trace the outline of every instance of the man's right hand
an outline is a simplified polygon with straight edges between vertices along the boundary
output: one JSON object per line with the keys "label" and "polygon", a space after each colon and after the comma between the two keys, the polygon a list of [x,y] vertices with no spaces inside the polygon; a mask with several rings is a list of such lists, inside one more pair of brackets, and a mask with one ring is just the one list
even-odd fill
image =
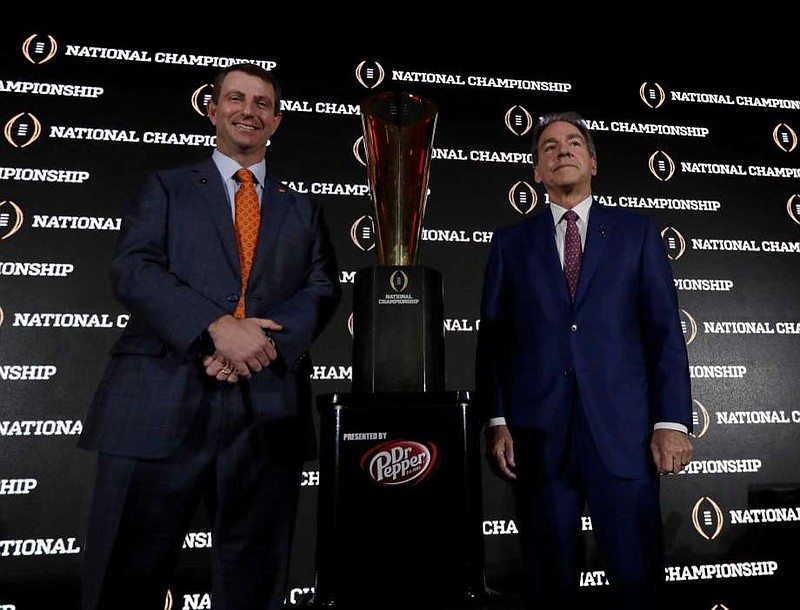
{"label": "man's right hand", "polygon": [[512,480],[516,479],[514,457],[513,440],[508,425],[500,425],[488,426],[485,431],[486,448],[485,451],[486,457],[495,472],[501,476]]}
{"label": "man's right hand", "polygon": [[216,349],[215,359],[225,363],[238,377],[247,378],[269,366],[278,356],[275,344],[270,338],[266,336],[265,331],[280,331],[283,327],[273,320],[261,318],[251,318],[239,319],[227,314],[212,322],[207,329]]}

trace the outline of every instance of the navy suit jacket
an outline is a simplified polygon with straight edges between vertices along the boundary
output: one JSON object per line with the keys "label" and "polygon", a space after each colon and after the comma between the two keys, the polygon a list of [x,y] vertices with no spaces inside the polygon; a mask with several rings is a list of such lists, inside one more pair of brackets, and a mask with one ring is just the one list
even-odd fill
{"label": "navy suit jacket", "polygon": [[485,272],[476,364],[477,394],[485,418],[504,416],[509,426],[523,429],[535,447],[529,447],[544,477],[555,473],[563,453],[575,389],[596,445],[611,472],[621,477],[639,477],[654,470],[648,444],[655,422],[678,422],[692,429],[691,390],[686,346],[679,319],[677,298],[671,268],[657,225],[649,216],[601,205],[593,201],[575,301],[572,305],[556,247],[553,219],[549,210],[494,233]]}
{"label": "navy suit jacket", "polygon": [[[205,392],[221,383],[207,377],[200,358],[213,350],[205,328],[220,316],[234,312],[240,290],[240,268],[231,211],[219,171],[211,158],[194,166],[151,173],[125,211],[111,274],[115,295],[131,314],[128,324],[115,345],[88,412],[79,446],[88,449],[143,458],[163,458],[176,450],[187,431]],[[337,263],[318,204],[270,179],[264,187],[259,238],[246,296],[247,316],[271,318],[285,327],[274,335],[282,361],[240,383],[255,417],[268,420],[300,417],[311,426],[310,362],[307,351],[333,313],[341,296]]]}

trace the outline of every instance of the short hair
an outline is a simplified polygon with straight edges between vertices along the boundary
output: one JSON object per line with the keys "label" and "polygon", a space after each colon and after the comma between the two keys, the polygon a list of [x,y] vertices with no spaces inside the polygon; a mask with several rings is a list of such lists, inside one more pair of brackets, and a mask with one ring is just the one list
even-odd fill
{"label": "short hair", "polygon": [[228,74],[236,71],[243,72],[249,75],[257,77],[261,79],[272,86],[275,94],[274,105],[274,115],[280,114],[280,110],[282,94],[281,86],[273,74],[265,69],[253,63],[237,63],[228,66],[219,71],[214,79],[212,87],[212,99],[215,104],[219,104],[219,94],[221,90],[223,81]]}
{"label": "short hair", "polygon": [[540,116],[534,128],[532,136],[533,140],[532,145],[532,151],[533,167],[538,166],[538,146],[542,133],[546,127],[555,122],[565,122],[575,126],[580,132],[586,141],[589,153],[591,157],[596,159],[596,148],[590,131],[588,125],[585,120],[579,113],[572,111],[546,113]]}

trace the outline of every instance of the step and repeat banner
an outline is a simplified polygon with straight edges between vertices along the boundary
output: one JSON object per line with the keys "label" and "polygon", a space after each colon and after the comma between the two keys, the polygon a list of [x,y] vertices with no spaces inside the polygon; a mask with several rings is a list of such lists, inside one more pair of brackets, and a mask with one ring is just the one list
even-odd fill
{"label": "step and repeat banner", "polygon": [[[284,86],[283,121],[267,152],[268,173],[324,205],[340,264],[344,297],[338,313],[312,350],[315,395],[350,391],[352,282],[356,271],[377,262],[359,103],[379,90],[405,91],[431,99],[439,110],[419,263],[440,270],[444,280],[446,389],[471,391],[482,273],[494,229],[546,210],[547,198],[531,177],[530,132],[539,114],[575,109],[586,117],[597,141],[599,171],[593,189],[601,204],[635,210],[657,219],[673,267],[693,384],[695,460],[682,473],[663,478],[668,590],[689,610],[763,608],[775,591],[792,585],[800,567],[800,379],[796,373],[800,350],[800,85],[787,79],[768,80],[762,75],[689,74],[655,66],[650,72],[600,60],[592,73],[563,64],[541,65],[526,56],[362,54],[332,48],[313,54],[250,40],[74,32],[69,29],[29,30],[20,27],[0,38],[0,417],[0,610],[78,609],[83,541],[96,457],[75,448],[86,410],[110,348],[129,318],[111,294],[108,271],[124,205],[149,169],[182,165],[208,157],[216,141],[204,108],[217,68],[247,60],[273,71]],[[517,592],[522,575],[510,487],[483,467],[483,526],[487,584],[502,592]],[[209,585],[211,536],[201,511],[187,536],[168,604],[173,608],[212,608]],[[300,606],[313,590],[319,463],[308,462],[301,481],[301,502],[287,603]],[[581,584],[602,592],[605,580],[588,515],[583,517],[588,560]]]}

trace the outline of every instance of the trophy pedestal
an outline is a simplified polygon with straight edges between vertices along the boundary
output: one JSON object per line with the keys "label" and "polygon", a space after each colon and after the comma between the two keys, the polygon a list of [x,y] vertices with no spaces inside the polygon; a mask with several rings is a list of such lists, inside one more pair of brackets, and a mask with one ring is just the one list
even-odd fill
{"label": "trophy pedestal", "polygon": [[311,608],[322,610],[425,610],[475,607],[489,600],[490,590],[485,586],[480,437],[480,426],[469,391],[438,393],[377,395],[327,394],[317,398],[320,421],[320,472],[315,587]]}
{"label": "trophy pedestal", "polygon": [[353,298],[353,392],[358,394],[396,392],[442,392],[445,386],[444,351],[443,289],[441,274],[434,269],[421,266],[375,266],[359,270],[355,276]]}

